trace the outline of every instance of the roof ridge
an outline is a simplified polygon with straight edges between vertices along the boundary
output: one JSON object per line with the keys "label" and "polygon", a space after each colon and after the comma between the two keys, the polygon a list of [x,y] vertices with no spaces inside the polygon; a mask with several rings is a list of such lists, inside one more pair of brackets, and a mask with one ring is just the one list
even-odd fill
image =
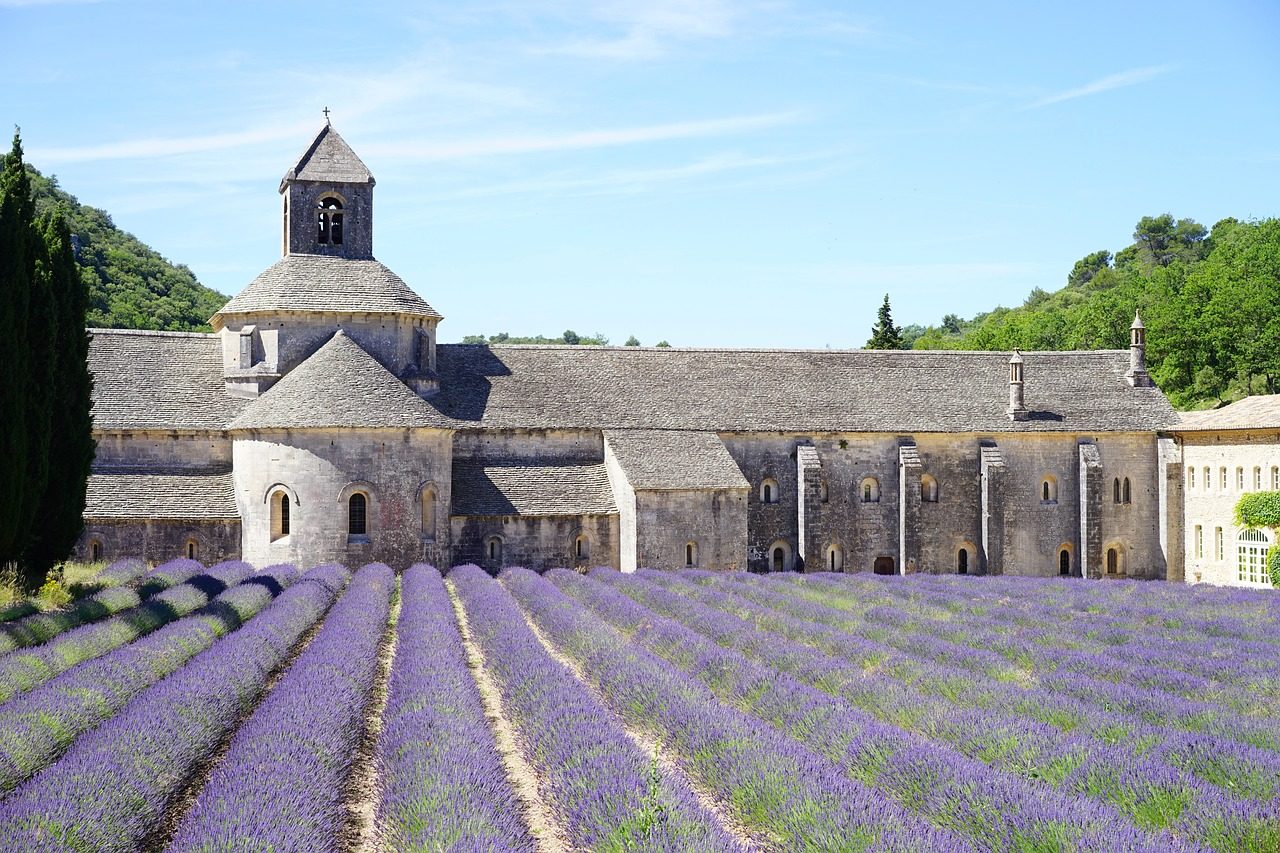
{"label": "roof ridge", "polygon": [[[945,355],[949,357],[968,357],[1006,355],[1013,350],[967,350],[933,349],[882,350],[861,348],[783,347],[672,346],[667,347],[584,344],[548,344],[478,343],[440,343],[439,346],[462,347],[487,347],[493,349],[535,350],[596,351],[616,351],[625,352],[646,351],[663,352],[788,353],[811,354],[820,353],[843,354],[862,353],[887,355],[893,357],[917,354],[922,355]],[[1085,357],[1101,355],[1115,356],[1128,355],[1128,349],[1094,349],[1090,350],[1018,350],[1024,356]]]}
{"label": "roof ridge", "polygon": [[208,339],[216,339],[220,336],[215,332],[198,332],[131,329],[87,327],[85,331],[95,336],[108,335],[129,335],[155,337],[195,338]]}

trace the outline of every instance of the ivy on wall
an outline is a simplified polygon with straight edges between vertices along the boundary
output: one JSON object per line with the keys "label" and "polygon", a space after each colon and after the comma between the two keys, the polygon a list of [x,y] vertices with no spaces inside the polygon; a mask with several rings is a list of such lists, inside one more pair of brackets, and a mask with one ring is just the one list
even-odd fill
{"label": "ivy on wall", "polygon": [[[1280,491],[1264,491],[1244,494],[1237,502],[1234,511],[1235,524],[1251,529],[1265,527],[1272,529],[1273,533],[1280,529]],[[1268,552],[1267,564],[1272,585],[1280,588],[1280,544],[1273,544]]]}

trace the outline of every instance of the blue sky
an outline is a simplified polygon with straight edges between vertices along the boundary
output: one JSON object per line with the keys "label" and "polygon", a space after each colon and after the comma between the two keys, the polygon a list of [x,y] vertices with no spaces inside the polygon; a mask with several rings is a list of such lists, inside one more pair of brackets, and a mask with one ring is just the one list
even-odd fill
{"label": "blue sky", "polygon": [[445,315],[442,341],[473,333],[605,333],[617,344],[633,333],[648,345],[861,346],[886,291],[900,323],[924,323],[1020,303],[1032,288],[1058,289],[1074,261],[1093,250],[1123,248],[1140,216],[1165,212],[1202,221],[1280,216],[1280,7],[1273,3],[871,3],[701,0],[523,0],[467,3],[173,2],[1,0],[0,121],[21,126],[29,161],[224,294],[233,294],[280,255],[278,180],[322,124],[321,108],[376,175],[375,253]]}

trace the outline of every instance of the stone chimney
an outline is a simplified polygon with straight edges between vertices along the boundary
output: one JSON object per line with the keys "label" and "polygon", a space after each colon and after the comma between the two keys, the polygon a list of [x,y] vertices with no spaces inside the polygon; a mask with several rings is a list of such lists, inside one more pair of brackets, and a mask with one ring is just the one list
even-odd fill
{"label": "stone chimney", "polygon": [[1151,387],[1153,383],[1146,369],[1145,362],[1145,327],[1137,311],[1130,329],[1130,366],[1125,376],[1130,385],[1134,387]]}
{"label": "stone chimney", "polygon": [[1007,413],[1013,421],[1020,421],[1027,420],[1029,416],[1024,400],[1024,361],[1019,350],[1015,350],[1009,361],[1009,404]]}

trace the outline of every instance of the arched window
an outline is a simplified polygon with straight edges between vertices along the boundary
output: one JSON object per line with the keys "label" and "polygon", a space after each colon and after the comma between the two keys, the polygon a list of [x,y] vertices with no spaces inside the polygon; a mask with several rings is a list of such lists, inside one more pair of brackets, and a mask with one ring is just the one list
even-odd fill
{"label": "arched window", "polygon": [[1260,466],[1255,466],[1253,469],[1253,490],[1258,491],[1262,489],[1262,470]]}
{"label": "arched window", "polygon": [[91,562],[99,562],[102,560],[103,552],[103,546],[101,541],[95,539],[90,542],[89,548],[90,558]]}
{"label": "arched window", "polygon": [[362,492],[355,492],[348,498],[348,536],[367,536],[367,498]]}
{"label": "arched window", "polygon": [[432,486],[425,486],[421,494],[421,514],[422,536],[427,539],[436,539],[437,510],[437,502],[435,490]]}
{"label": "arched window", "polygon": [[490,536],[485,543],[485,553],[487,561],[492,565],[498,566],[501,565],[503,558],[503,539],[499,536]]}
{"label": "arched window", "polygon": [[1188,466],[1187,470],[1188,484],[1188,489],[1194,489],[1196,486],[1196,472],[1194,466]]}
{"label": "arched window", "polygon": [[963,575],[968,573],[969,565],[969,553],[967,549],[962,547],[957,551],[957,573]]}
{"label": "arched window", "polygon": [[1108,574],[1117,574],[1119,570],[1119,551],[1115,548],[1109,548],[1106,553],[1106,569]]}
{"label": "arched window", "polygon": [[1119,478],[1115,478],[1113,482],[1113,503],[1118,504],[1122,503],[1121,490],[1121,484]]}
{"label": "arched window", "polygon": [[1228,475],[1226,466],[1222,466],[1220,469],[1220,487],[1221,491],[1226,492],[1228,489]]}
{"label": "arched window", "polygon": [[819,484],[818,494],[820,503],[829,503],[829,492],[828,485],[826,480],[822,480]]}
{"label": "arched window", "polygon": [[587,561],[590,557],[590,541],[585,534],[579,534],[574,541],[574,557],[576,561]]}
{"label": "arched window", "polygon": [[189,538],[186,543],[185,549],[187,558],[193,560],[198,559],[198,542],[193,538]]}
{"label": "arched window", "polygon": [[792,569],[791,560],[791,548],[785,541],[777,541],[771,545],[769,549],[770,569],[776,572],[788,571]]}
{"label": "arched window", "polygon": [[[1203,488],[1207,491],[1212,489],[1212,482],[1210,468],[1206,466],[1202,469],[1203,475]],[[1224,486],[1225,484],[1225,477],[1224,479]]]}
{"label": "arched window", "polygon": [[1244,469],[1241,465],[1236,468],[1236,485],[1237,491],[1243,491],[1245,487],[1245,478]]}
{"label": "arched window", "polygon": [[320,244],[326,244],[341,245],[343,241],[343,204],[337,197],[327,196],[318,202],[318,228],[317,239]]}
{"label": "arched window", "polygon": [[1269,574],[1267,568],[1267,555],[1270,545],[1268,535],[1263,530],[1242,530],[1237,534],[1238,558],[1238,581],[1251,584],[1269,585]]}
{"label": "arched window", "polygon": [[1063,547],[1059,553],[1059,574],[1063,576],[1069,576],[1071,572],[1071,558],[1070,549]]}
{"label": "arched window", "polygon": [[1122,490],[1122,502],[1125,504],[1131,504],[1131,487],[1130,480],[1127,476],[1123,481]]}
{"label": "arched window", "polygon": [[1056,478],[1052,475],[1045,475],[1041,484],[1041,501],[1046,504],[1057,503],[1058,497],[1058,486]]}
{"label": "arched window", "polygon": [[861,498],[863,503],[877,503],[880,499],[880,485],[877,479],[873,477],[867,477],[862,480],[861,485]]}
{"label": "arched window", "polygon": [[689,541],[685,547],[685,565],[688,567],[693,567],[697,565],[698,555],[698,548],[695,542]]}
{"label": "arched window", "polygon": [[779,491],[777,481],[772,478],[767,478],[761,482],[760,491],[760,499],[762,503],[767,504],[777,503],[779,499]]}
{"label": "arched window", "polygon": [[1280,466],[1272,466],[1271,471],[1271,490],[1280,491]]}
{"label": "arched window", "polygon": [[833,543],[828,546],[826,554],[826,570],[832,572],[843,572],[843,567],[844,557],[843,550],[840,545]]}
{"label": "arched window", "polygon": [[291,527],[291,511],[289,495],[285,490],[281,489],[272,493],[270,498],[271,518],[271,540],[276,541],[289,536]]}
{"label": "arched window", "polygon": [[937,502],[939,498],[939,491],[938,482],[930,475],[926,474],[921,477],[920,485],[921,493],[921,500],[928,503]]}

